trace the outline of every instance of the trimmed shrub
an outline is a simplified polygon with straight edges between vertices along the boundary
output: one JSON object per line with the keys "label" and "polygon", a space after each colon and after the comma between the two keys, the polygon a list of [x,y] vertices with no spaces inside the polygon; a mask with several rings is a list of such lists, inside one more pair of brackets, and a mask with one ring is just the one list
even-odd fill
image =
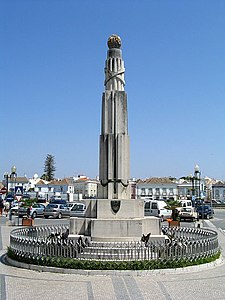
{"label": "trimmed shrub", "polygon": [[210,256],[204,257],[195,258],[194,260],[181,259],[175,260],[147,260],[125,261],[109,261],[87,260],[82,260],[70,258],[50,257],[40,257],[24,256],[22,257],[18,255],[9,247],[8,248],[7,255],[12,259],[17,261],[36,265],[49,266],[68,269],[74,269],[97,270],[149,270],[158,269],[179,268],[207,263],[212,262],[219,258],[221,254],[219,250],[216,254]]}

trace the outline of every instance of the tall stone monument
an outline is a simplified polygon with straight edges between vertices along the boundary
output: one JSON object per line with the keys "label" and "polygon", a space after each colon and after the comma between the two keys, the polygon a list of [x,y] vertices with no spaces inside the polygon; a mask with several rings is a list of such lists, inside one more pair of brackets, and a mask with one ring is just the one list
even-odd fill
{"label": "tall stone monument", "polygon": [[144,217],[144,201],[141,199],[131,199],[130,187],[129,183],[130,175],[130,146],[128,132],[127,101],[127,96],[124,90],[125,85],[124,74],[125,71],[121,48],[121,41],[120,37],[116,35],[111,35],[108,40],[108,51],[105,66],[105,89],[102,99],[102,118],[100,140],[100,149],[99,178],[100,182],[97,200],[86,200],[87,209],[86,218],[71,218],[70,223],[70,231],[71,235],[83,235],[90,236],[92,241],[139,241],[142,235],[151,232],[152,235],[160,235],[160,222],[158,218],[152,217]]}
{"label": "tall stone monument", "polygon": [[125,71],[121,48],[121,39],[115,35],[111,35],[108,40],[108,52],[105,64],[105,91],[102,98],[102,122],[100,140],[100,163],[99,174],[100,184],[98,198],[105,199],[130,199],[129,178],[130,180],[130,143],[128,133],[127,100],[127,95],[124,89],[125,85],[124,74]]}

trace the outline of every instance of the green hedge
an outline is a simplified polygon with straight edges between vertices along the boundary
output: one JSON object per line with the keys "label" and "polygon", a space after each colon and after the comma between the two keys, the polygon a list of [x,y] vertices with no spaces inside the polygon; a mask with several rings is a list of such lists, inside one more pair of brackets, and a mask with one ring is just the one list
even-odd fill
{"label": "green hedge", "polygon": [[7,254],[11,259],[29,264],[32,264],[45,266],[49,266],[68,269],[74,269],[97,270],[147,270],[160,269],[175,268],[179,268],[207,263],[214,261],[220,257],[220,251],[213,255],[208,257],[197,258],[191,261],[184,259],[178,259],[174,260],[166,261],[162,259],[157,260],[125,261],[109,261],[87,260],[82,260],[67,258],[62,258],[52,257],[54,258],[46,257],[39,258],[25,257],[21,257],[15,254],[9,246]]}

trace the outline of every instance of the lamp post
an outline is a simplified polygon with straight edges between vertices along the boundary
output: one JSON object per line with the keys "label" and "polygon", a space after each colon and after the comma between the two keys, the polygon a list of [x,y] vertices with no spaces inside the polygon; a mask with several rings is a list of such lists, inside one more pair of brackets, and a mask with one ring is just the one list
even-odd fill
{"label": "lamp post", "polygon": [[4,174],[4,178],[6,182],[6,196],[7,198],[8,190],[8,182],[9,176],[8,172],[5,172]]}
{"label": "lamp post", "polygon": [[194,175],[195,185],[195,189],[196,195],[195,195],[198,200],[200,200],[201,196],[200,187],[200,182],[201,178],[200,177],[201,173],[198,165],[196,165],[194,169]]}
{"label": "lamp post", "polygon": [[[6,197],[7,197],[9,189],[9,177],[10,179],[10,183],[12,183],[12,189],[15,189],[17,175],[16,171],[16,167],[14,165],[11,169],[11,173],[9,176],[8,172],[6,172],[4,173],[4,177],[6,181]],[[14,200],[10,200],[9,203],[10,207],[9,205],[9,221],[12,221],[12,213],[11,215],[12,201]]]}
{"label": "lamp post", "polygon": [[[4,177],[6,181],[6,200],[8,195],[9,182],[10,174],[9,176],[8,172],[5,172],[4,175]],[[12,220],[11,209],[11,200],[9,201],[8,199],[9,203],[9,211],[8,213],[10,222]]]}
{"label": "lamp post", "polygon": [[[195,190],[195,194],[197,201],[197,206],[201,205],[202,204],[201,193],[201,173],[198,165],[196,165],[194,169],[194,174]],[[202,220],[204,217],[204,211],[202,206],[201,210],[202,208]],[[199,210],[197,210],[198,212],[198,220],[199,218]]]}
{"label": "lamp post", "polygon": [[12,187],[14,190],[15,192],[16,181],[17,175],[16,170],[17,170],[16,166],[14,166],[11,168],[11,172],[10,176],[12,183]]}
{"label": "lamp post", "polygon": [[194,181],[194,177],[191,173],[188,177],[188,178],[191,182],[191,194],[192,206],[194,206],[195,198],[195,188]]}
{"label": "lamp post", "polygon": [[[11,172],[10,177],[12,181],[13,185],[13,188],[15,192],[16,182],[17,175],[16,170],[17,170],[15,166],[14,165],[11,169]],[[12,220],[11,207],[12,203],[10,201],[10,207],[9,218],[10,222]]]}

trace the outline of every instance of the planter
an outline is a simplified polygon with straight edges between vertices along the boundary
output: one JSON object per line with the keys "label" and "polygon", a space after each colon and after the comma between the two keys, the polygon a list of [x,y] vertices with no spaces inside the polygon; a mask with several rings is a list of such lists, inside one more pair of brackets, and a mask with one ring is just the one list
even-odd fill
{"label": "planter", "polygon": [[169,227],[181,226],[180,225],[180,221],[175,221],[171,219],[167,219],[167,220]]}
{"label": "planter", "polygon": [[34,220],[33,219],[23,218],[22,221],[22,226],[33,226],[34,224]]}

